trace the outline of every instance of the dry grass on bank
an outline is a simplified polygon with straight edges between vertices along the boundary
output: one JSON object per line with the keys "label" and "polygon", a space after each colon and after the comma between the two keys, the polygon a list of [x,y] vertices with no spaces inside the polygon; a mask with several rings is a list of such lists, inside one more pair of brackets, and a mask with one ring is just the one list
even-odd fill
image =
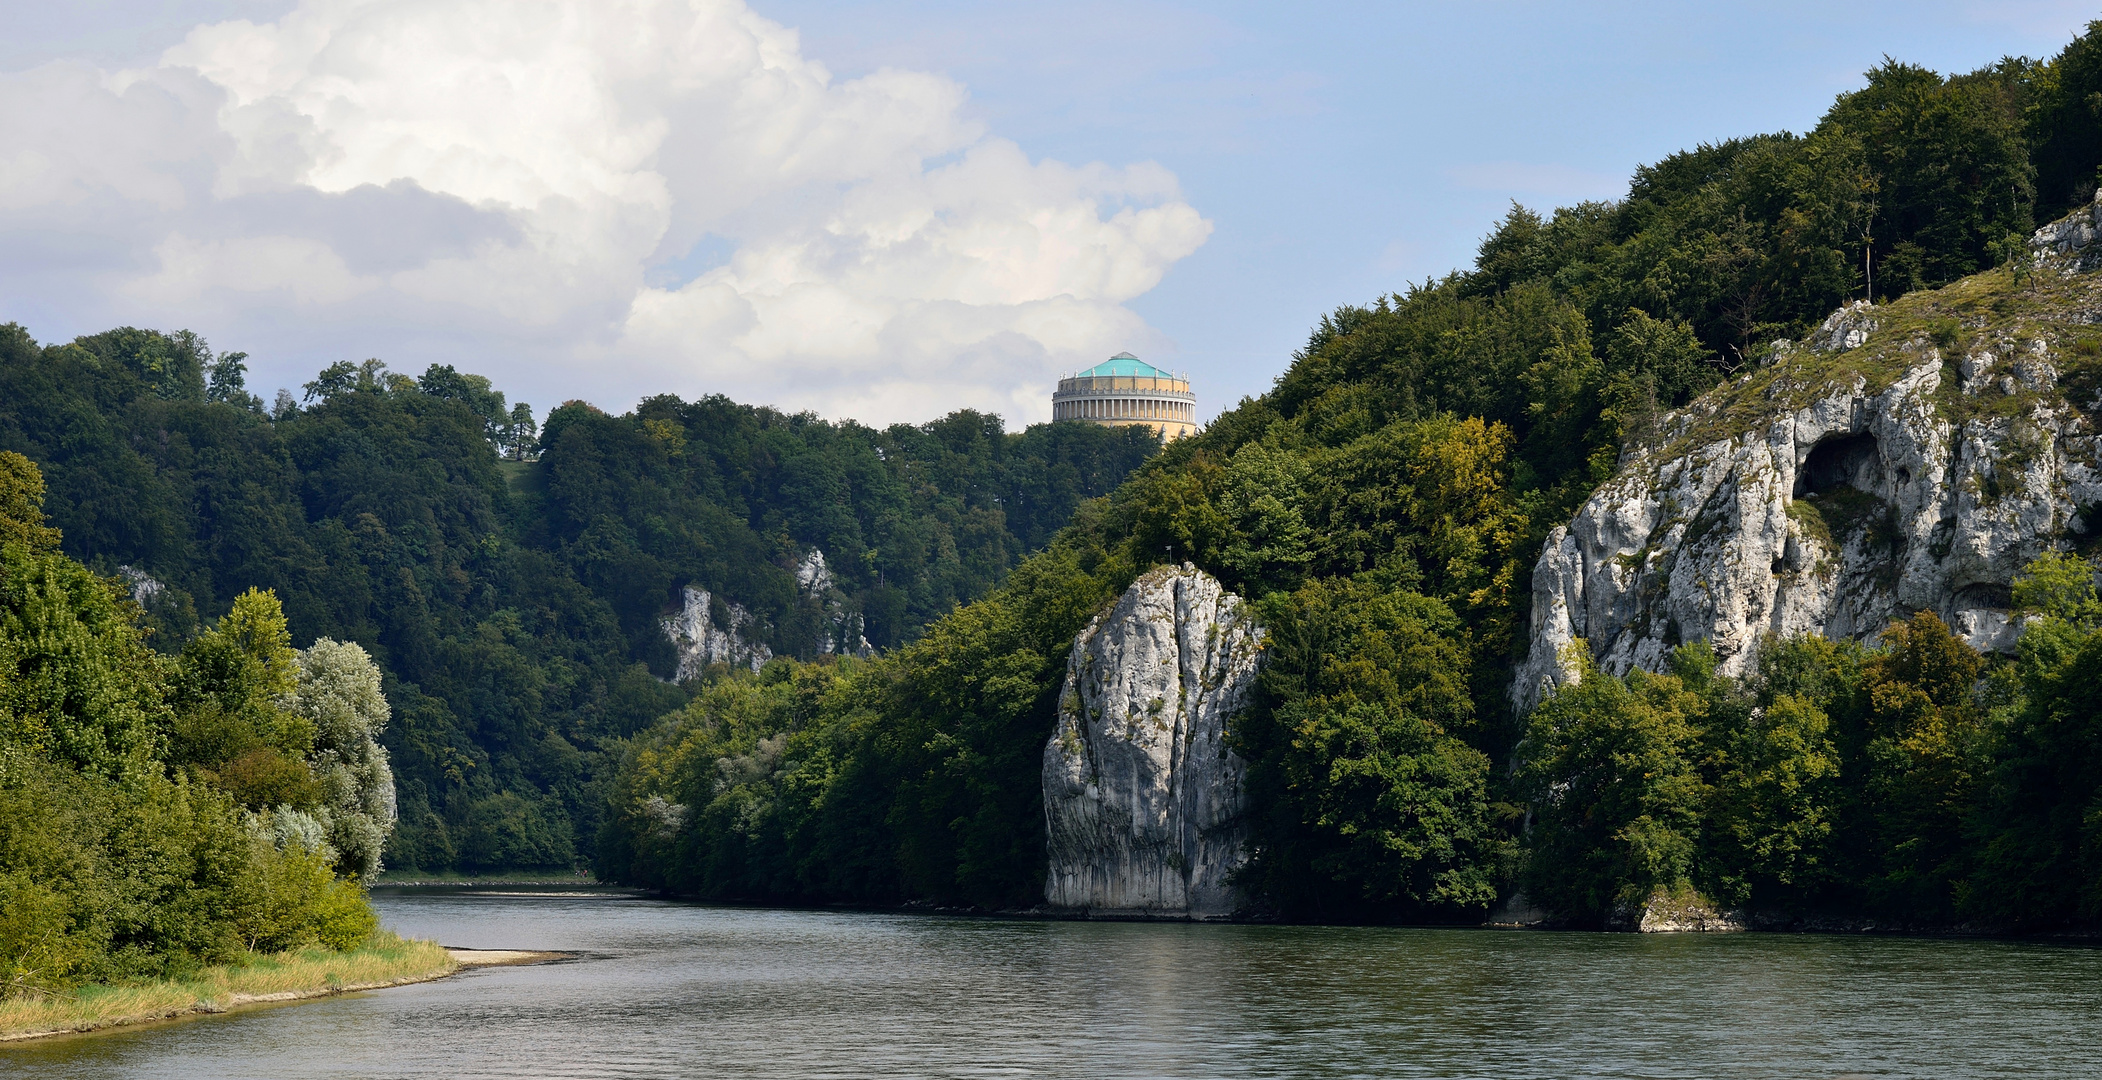
{"label": "dry grass on bank", "polygon": [[382,930],[357,949],[339,952],[316,948],[271,955],[251,954],[238,963],[204,969],[191,978],[122,986],[86,985],[66,994],[0,1000],[0,1042],[157,1020],[193,1013],[226,1011],[247,1004],[292,1000],[429,980],[451,973],[460,965],[442,948],[433,942],[404,939]]}

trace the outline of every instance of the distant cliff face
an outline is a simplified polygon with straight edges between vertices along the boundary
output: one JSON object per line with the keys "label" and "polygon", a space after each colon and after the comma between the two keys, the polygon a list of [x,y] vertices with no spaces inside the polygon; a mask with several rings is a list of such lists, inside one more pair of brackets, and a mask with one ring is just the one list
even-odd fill
{"label": "distant cliff face", "polygon": [[1060,701],[1059,726],[1044,750],[1043,779],[1050,853],[1045,899],[1052,905],[1105,914],[1216,918],[1232,914],[1238,903],[1226,878],[1244,862],[1245,763],[1224,744],[1228,722],[1247,704],[1261,657],[1262,633],[1239,600],[1209,576],[1187,565],[1155,569],[1135,582],[1111,610],[1095,619],[1075,640]]}
{"label": "distant cliff face", "polygon": [[674,681],[682,681],[699,677],[710,665],[719,663],[759,670],[773,655],[766,643],[750,641],[753,620],[749,610],[733,602],[724,602],[726,626],[717,626],[710,592],[689,585],[683,589],[683,603],[680,611],[662,620],[663,629],[677,651],[678,660]]}
{"label": "distant cliff face", "polygon": [[1769,365],[1716,389],[1666,421],[1654,448],[1636,455],[1548,541],[1536,566],[1529,655],[1512,688],[1513,702],[1523,711],[1575,673],[1566,650],[1580,638],[1604,671],[1657,670],[1681,641],[1710,639],[1727,674],[1743,671],[1761,634],[1815,633],[1866,639],[1914,610],[1933,610],[1980,648],[2011,649],[2017,631],[2008,611],[2012,578],[2030,559],[2096,526],[2088,512],[2102,502],[2097,440],[2087,412],[2097,409],[2102,283],[2094,272],[2102,204],[2039,231],[2020,279],[1999,270],[1881,307],[1853,304],[1830,317],[1807,348],[1782,349]]}
{"label": "distant cliff face", "polygon": [[[750,611],[740,604],[724,600],[720,620],[714,612],[713,598],[707,590],[690,585],[683,588],[681,609],[660,621],[678,656],[674,682],[699,677],[710,665],[719,663],[759,670],[773,655]],[[794,569],[801,601],[817,612],[819,627],[812,649],[819,655],[842,653],[866,658],[875,652],[863,634],[861,616],[846,609],[844,594],[835,586],[822,550],[812,547]]]}

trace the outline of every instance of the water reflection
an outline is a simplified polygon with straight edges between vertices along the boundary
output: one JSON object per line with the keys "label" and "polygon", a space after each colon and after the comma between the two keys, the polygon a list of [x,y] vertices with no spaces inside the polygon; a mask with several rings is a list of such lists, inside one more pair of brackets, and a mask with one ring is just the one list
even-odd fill
{"label": "water reflection", "polygon": [[573,891],[532,894],[390,892],[375,898],[389,926],[463,947],[578,950],[580,960],[534,967],[482,969],[439,983],[0,1051],[0,1072],[27,1077],[858,1077],[872,1075],[984,1077],[1449,1077],[2102,1076],[2102,953],[2083,948],[1999,942],[1777,936],[1653,937],[1434,930],[1052,923],[829,912],[728,909]]}

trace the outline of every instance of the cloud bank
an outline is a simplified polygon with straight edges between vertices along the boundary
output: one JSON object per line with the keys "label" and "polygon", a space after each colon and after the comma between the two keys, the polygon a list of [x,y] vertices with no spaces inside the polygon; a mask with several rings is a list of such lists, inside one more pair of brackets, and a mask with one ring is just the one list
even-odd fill
{"label": "cloud bank", "polygon": [[1143,354],[1166,344],[1125,305],[1203,243],[1211,230],[1164,168],[1038,161],[970,119],[964,87],[938,75],[888,69],[843,82],[800,51],[797,35],[733,0],[310,0],[277,22],[201,25],[149,69],[109,71],[67,60],[0,77],[0,280],[17,320],[50,337],[124,324],[192,327],[253,354],[257,386],[295,384],[327,361],[379,355],[403,370],[450,362],[543,405],[576,396],[618,408],[647,393],[715,394],[875,422],[920,421],[964,405],[998,411],[1021,423],[1046,418],[1054,375],[1128,347]]}

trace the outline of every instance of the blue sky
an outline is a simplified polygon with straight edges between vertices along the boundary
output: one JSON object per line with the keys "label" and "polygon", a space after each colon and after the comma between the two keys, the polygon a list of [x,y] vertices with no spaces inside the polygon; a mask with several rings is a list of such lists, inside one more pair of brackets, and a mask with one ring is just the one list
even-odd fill
{"label": "blue sky", "polygon": [[[719,199],[709,184],[741,143],[703,143],[691,176],[652,161],[673,189],[650,238],[607,244],[594,281],[634,270],[634,281],[519,334],[504,319],[543,306],[524,275],[509,298],[486,299],[441,274],[361,286],[332,279],[276,295],[224,268],[225,251],[263,251],[256,234],[200,248],[205,227],[180,216],[142,225],[176,238],[109,264],[160,266],[152,282],[111,270],[18,287],[31,312],[4,312],[47,340],[122,321],[159,325],[191,315],[216,343],[257,353],[261,376],[284,384],[340,355],[384,355],[403,368],[454,355],[536,401],[585,396],[617,409],[652,389],[710,392],[886,422],[960,404],[999,409],[1024,422],[1047,378],[1113,343],[1193,374],[1207,413],[1268,387],[1319,314],[1458,267],[1512,199],[1540,208],[1620,194],[1633,167],[1708,140],[1809,125],[1883,56],[1964,71],[2009,54],[2051,55],[2101,10],[2063,3],[1659,4],[1184,4],[1151,2],[986,5],[885,0],[752,0],[750,14],[794,30],[799,59],[829,70],[832,88],[885,84],[885,72],[932,78],[882,91],[927,115],[870,155],[919,155],[914,166],[856,165]],[[219,71],[193,28],[239,17],[267,26],[297,4],[167,0],[20,7],[0,20],[0,68],[43,72],[38,101],[72,92],[47,76],[54,59],[108,73],[154,64]],[[387,185],[391,168],[455,211],[461,236],[537,236],[530,198],[494,181],[446,179],[429,157],[334,175],[289,172],[268,181],[338,196],[352,183]],[[933,255],[870,254],[873,240],[812,254],[811,241],[873,198],[884,206],[859,236],[930,216],[961,223]],[[0,257],[50,259],[52,225],[0,219]],[[790,342],[782,329],[850,308],[853,328]],[[214,183],[191,186],[188,206],[230,197],[228,153]],[[1074,264],[1049,265],[1041,249],[1074,221]],[[967,393],[942,374],[949,361],[988,373]],[[818,291],[801,307],[777,299],[787,278]],[[167,283],[180,259],[205,281],[187,292]],[[703,285],[746,305],[733,318],[708,305]],[[663,108],[673,140],[699,113]],[[764,274],[786,251],[805,261],[785,278]],[[1118,227],[1120,206],[1156,217]],[[218,73],[198,97],[242,82]],[[1098,206],[1100,221],[1074,218],[1076,205]],[[1019,242],[1034,256],[986,251]],[[990,292],[973,277],[1012,277]]]}

